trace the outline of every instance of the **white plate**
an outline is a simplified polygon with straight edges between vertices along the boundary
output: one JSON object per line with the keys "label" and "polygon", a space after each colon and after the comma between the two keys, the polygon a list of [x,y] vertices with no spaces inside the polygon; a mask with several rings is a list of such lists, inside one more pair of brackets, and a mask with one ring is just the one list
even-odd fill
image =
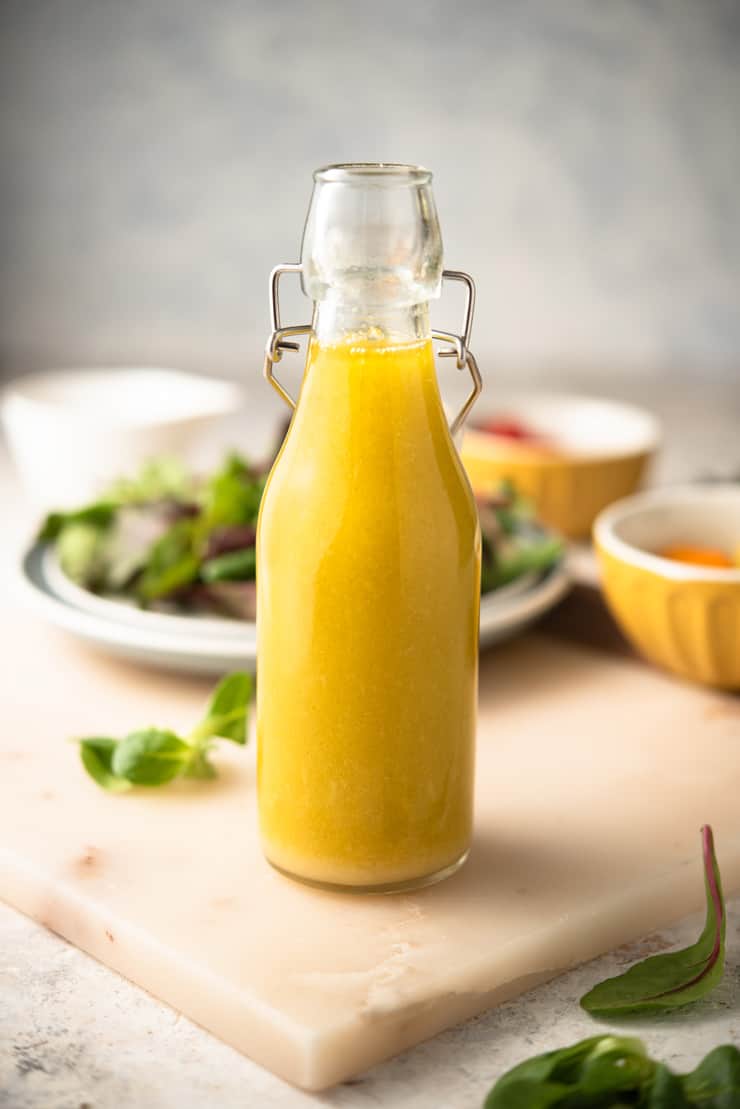
{"label": "white plate", "polygon": [[146,631],[184,634],[190,636],[195,631],[198,636],[233,639],[243,639],[244,629],[242,622],[232,618],[197,615],[182,615],[143,610],[132,600],[96,594],[74,582],[62,569],[54,546],[48,546],[41,552],[41,569],[45,583],[60,600],[83,612],[98,616],[103,619],[132,625]]}
{"label": "white plate", "polygon": [[[23,558],[21,570],[27,596],[39,613],[52,624],[109,653],[158,667],[192,673],[219,674],[235,668],[256,669],[256,629],[253,623],[142,612],[118,601],[97,597],[72,585],[49,556],[47,546],[36,543]],[[481,601],[480,634],[481,646],[487,646],[514,636],[555,605],[569,589],[569,579],[562,561],[543,575],[530,575],[483,597]],[[58,591],[61,574],[62,590]]]}
{"label": "white plate", "polygon": [[[62,569],[54,546],[47,546],[41,554],[41,569],[45,583],[58,598],[80,610],[103,618],[136,626],[145,631],[163,631],[171,634],[175,632],[191,635],[195,631],[200,636],[233,639],[243,639],[244,633],[243,623],[233,618],[175,614],[143,610],[132,600],[96,594],[74,582]],[[530,572],[499,588],[494,595],[498,603],[527,591],[537,582],[539,575],[535,572]]]}

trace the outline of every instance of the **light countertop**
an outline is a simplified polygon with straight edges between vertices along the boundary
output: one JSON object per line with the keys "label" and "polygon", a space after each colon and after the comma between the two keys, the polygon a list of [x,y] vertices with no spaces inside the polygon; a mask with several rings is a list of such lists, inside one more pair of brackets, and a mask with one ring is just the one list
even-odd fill
{"label": "light countertop", "polygon": [[[308,1109],[323,1106],[339,1109],[478,1109],[495,1078],[521,1059],[608,1029],[579,1010],[578,998],[597,981],[621,971],[630,962],[675,942],[690,943],[702,928],[699,916],[578,968],[482,1016],[450,1030],[349,1082],[321,1095],[308,1095],[292,1088],[84,954],[0,904],[1,961],[0,966],[0,1105],[9,1109],[201,1109]],[[653,1054],[678,1071],[691,1069],[713,1046],[727,1042],[740,1043],[740,898],[728,905],[727,968],[723,982],[711,996],[683,1014],[648,1022],[632,1022],[620,1032],[642,1036]]]}
{"label": "light countertop", "polygon": [[[689,942],[702,927],[697,916],[581,967],[474,1020],[450,1030],[324,1095],[309,1095],[296,1091],[73,947],[7,907],[0,905],[0,1108],[17,1109],[188,1109],[195,1107],[291,1109],[320,1105],[354,1109],[376,1106],[410,1109],[432,1106],[476,1108],[498,1075],[521,1059],[592,1034],[602,1027],[579,1010],[578,999],[593,983],[620,970],[631,961],[675,942]],[[697,475],[740,476],[740,385],[659,384],[629,379],[617,389],[598,390],[650,405],[664,420],[668,441],[654,476],[656,481],[685,480]],[[710,1048],[722,1042],[740,1043],[740,898],[728,903],[727,968],[723,982],[711,997],[685,1013],[652,1022],[630,1023],[629,1030],[645,1039],[652,1053],[677,1070],[692,1068]],[[546,387],[564,387],[563,374],[540,382]],[[13,501],[7,466],[2,465],[2,485]],[[589,385],[570,376],[569,387]],[[6,570],[8,550],[1,552]]]}

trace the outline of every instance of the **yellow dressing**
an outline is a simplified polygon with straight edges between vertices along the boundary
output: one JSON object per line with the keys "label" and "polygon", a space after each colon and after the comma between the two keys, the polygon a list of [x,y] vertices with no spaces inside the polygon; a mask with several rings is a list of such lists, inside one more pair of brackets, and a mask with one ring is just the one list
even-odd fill
{"label": "yellow dressing", "polygon": [[335,885],[376,886],[417,880],[453,866],[466,854],[471,836],[480,562],[480,538],[474,500],[448,431],[440,401],[430,341],[398,345],[363,338],[325,347],[312,341],[298,409],[263,498],[258,531],[258,781],[261,830],[266,856],[278,867],[308,880]]}

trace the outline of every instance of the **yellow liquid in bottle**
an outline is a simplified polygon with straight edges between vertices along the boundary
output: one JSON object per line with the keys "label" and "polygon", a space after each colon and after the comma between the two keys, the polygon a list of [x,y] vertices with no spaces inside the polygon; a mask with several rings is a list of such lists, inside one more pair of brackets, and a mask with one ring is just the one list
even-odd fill
{"label": "yellow liquid in bottle", "polygon": [[269,861],[294,876],[322,884],[361,887],[402,885],[439,874],[464,859],[471,837],[479,605],[480,537],[474,499],[446,427],[429,340],[396,346],[364,339],[328,346],[312,342],[298,410],[266,488],[258,530],[258,789],[262,841]]}

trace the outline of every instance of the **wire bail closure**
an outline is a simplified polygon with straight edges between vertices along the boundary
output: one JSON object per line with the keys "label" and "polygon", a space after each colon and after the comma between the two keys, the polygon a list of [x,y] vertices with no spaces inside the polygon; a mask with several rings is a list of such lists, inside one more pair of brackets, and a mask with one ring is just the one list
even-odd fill
{"label": "wire bail closure", "polygon": [[[465,287],[465,301],[462,334],[435,330],[431,331],[433,340],[449,344],[451,348],[439,351],[439,357],[455,357],[458,370],[468,369],[473,383],[471,392],[450,425],[450,431],[453,436],[460,430],[482,390],[482,379],[475,358],[468,348],[472,326],[475,303],[475,287],[473,279],[464,271],[444,270],[441,279],[461,282]],[[280,279],[285,274],[301,274],[303,268],[299,262],[275,266],[270,275],[270,308],[272,331],[267,342],[263,375],[280,396],[292,409],[296,409],[296,401],[279,381],[274,372],[274,366],[279,362],[286,351],[298,352],[300,345],[292,341],[293,337],[311,334],[313,330],[312,324],[281,327],[279,296]]]}
{"label": "wire bail closure", "polygon": [[439,357],[455,357],[458,370],[468,369],[473,383],[473,389],[450,425],[450,431],[453,436],[460,430],[482,390],[482,378],[475,358],[468,348],[472,327],[475,304],[475,285],[471,276],[463,271],[443,270],[441,279],[461,282],[465,287],[465,304],[464,308],[462,334],[433,330],[431,339],[453,345],[451,349],[439,351]]}
{"label": "wire bail closure", "polygon": [[280,361],[285,351],[299,351],[300,347],[298,343],[291,341],[291,337],[312,333],[312,324],[281,327],[279,300],[279,286],[281,277],[288,273],[301,274],[302,268],[300,263],[286,264],[275,266],[270,275],[270,310],[272,330],[267,342],[263,372],[266,379],[291,408],[295,410],[296,402],[279,381],[273,371],[274,365]]}

